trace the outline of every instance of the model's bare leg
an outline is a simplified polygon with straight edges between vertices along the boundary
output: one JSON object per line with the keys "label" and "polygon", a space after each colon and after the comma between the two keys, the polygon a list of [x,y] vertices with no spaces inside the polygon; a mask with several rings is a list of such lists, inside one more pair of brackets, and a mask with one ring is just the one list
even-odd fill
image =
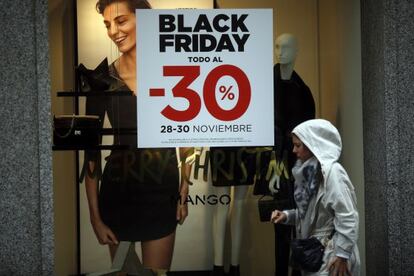
{"label": "model's bare leg", "polygon": [[155,240],[141,242],[142,254],[142,259],[144,267],[152,269],[155,272],[160,276],[162,275],[166,275],[166,273],[169,269],[171,265],[173,253],[175,238],[175,231],[169,235],[165,237]]}

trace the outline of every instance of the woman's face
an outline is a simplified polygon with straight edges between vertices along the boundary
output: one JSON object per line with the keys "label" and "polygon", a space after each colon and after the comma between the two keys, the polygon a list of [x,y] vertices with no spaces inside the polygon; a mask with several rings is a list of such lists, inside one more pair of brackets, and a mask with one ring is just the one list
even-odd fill
{"label": "woman's face", "polygon": [[103,11],[104,23],[107,29],[107,33],[109,37],[117,46],[120,52],[125,53],[135,49],[136,43],[136,27],[135,14],[129,10],[127,2],[123,1],[121,2],[114,2],[107,6]]}
{"label": "woman's face", "polygon": [[296,135],[292,134],[293,152],[294,153],[296,154],[297,159],[302,160],[300,161],[304,162],[313,156],[312,152],[308,149]]}

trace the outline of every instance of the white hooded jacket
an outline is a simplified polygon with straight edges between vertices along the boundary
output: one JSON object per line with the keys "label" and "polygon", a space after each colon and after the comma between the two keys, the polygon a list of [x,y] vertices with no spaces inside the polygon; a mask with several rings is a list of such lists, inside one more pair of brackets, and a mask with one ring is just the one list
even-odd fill
{"label": "white hooded jacket", "polygon": [[[287,214],[287,224],[292,224],[296,225],[297,238],[306,238],[314,236],[321,240],[321,242],[326,244],[324,259],[324,263],[318,273],[308,273],[305,275],[328,275],[327,266],[332,257],[337,256],[343,257],[348,259],[349,269],[353,275],[359,275],[360,265],[359,254],[358,249],[356,244],[358,236],[359,219],[356,204],[356,198],[354,188],[345,170],[338,162],[341,153],[342,145],[341,139],[338,130],[329,122],[322,119],[313,119],[300,124],[292,131],[308,148],[318,160],[320,164],[324,182],[319,184],[319,188],[317,194],[311,199],[304,218],[300,220],[297,210],[288,210],[284,212]],[[330,240],[327,239],[334,229],[334,237]]]}

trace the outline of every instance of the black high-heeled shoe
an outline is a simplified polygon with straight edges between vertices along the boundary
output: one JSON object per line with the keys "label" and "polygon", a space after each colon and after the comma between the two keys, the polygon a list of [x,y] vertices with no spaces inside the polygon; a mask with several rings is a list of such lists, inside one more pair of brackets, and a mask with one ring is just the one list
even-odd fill
{"label": "black high-heeled shoe", "polygon": [[224,270],[224,266],[218,266],[214,265],[213,268],[212,273],[211,271],[211,276],[224,276],[226,275]]}
{"label": "black high-heeled shoe", "polygon": [[231,265],[230,267],[229,274],[227,275],[232,276],[240,276],[240,267],[238,264],[237,266]]}

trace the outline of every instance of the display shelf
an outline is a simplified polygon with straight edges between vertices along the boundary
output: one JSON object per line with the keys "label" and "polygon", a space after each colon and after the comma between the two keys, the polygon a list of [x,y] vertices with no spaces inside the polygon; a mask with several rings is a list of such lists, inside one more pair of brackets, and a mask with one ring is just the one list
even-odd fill
{"label": "display shelf", "polygon": [[123,96],[133,96],[133,95],[132,91],[124,90],[126,91],[115,91],[117,92],[111,91],[91,91],[85,92],[65,91],[61,91],[57,92],[57,96],[60,97],[74,97],[79,96],[77,97],[84,96],[88,97],[93,96],[108,96],[112,97]]}
{"label": "display shelf", "polygon": [[[58,91],[57,94],[58,97],[104,97],[133,96],[133,92],[126,90],[124,91],[90,91],[86,92],[66,91]],[[98,145],[94,146],[86,145],[53,145],[51,150],[58,151],[68,151],[73,150],[77,151],[82,150],[123,150],[134,149],[129,145]],[[95,130],[101,135],[137,135],[137,128],[121,128],[117,129],[109,128],[104,128]]]}
{"label": "display shelf", "polygon": [[65,151],[78,150],[76,151],[85,150],[126,150],[133,149],[131,146],[127,145],[100,145],[96,146],[80,145],[53,145],[51,150],[58,151]]}
{"label": "display shelf", "polygon": [[137,129],[135,128],[121,128],[117,129],[109,128],[103,128],[99,130],[96,130],[102,135],[112,135],[116,134],[121,135],[136,135],[137,133]]}

